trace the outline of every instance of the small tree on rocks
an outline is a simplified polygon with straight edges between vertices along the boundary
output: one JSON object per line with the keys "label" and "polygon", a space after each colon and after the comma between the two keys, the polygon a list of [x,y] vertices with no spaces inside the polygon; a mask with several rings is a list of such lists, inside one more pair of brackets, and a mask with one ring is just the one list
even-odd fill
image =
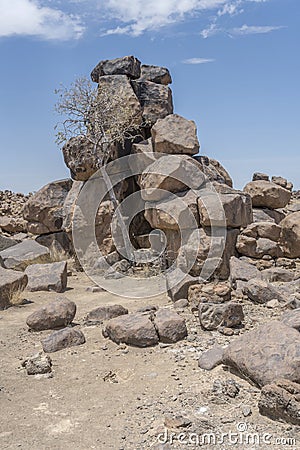
{"label": "small tree on rocks", "polygon": [[124,145],[126,141],[133,140],[136,136],[140,134],[141,124],[141,118],[132,112],[131,108],[127,105],[121,104],[117,95],[112,95],[108,88],[104,84],[95,89],[86,77],[76,79],[68,89],[63,85],[54,92],[58,95],[58,100],[55,106],[56,112],[64,116],[64,120],[56,125],[56,142],[60,145],[64,145],[71,137],[84,136],[92,145],[96,163],[96,167],[100,170],[109,193],[110,198],[113,204],[122,232],[126,253],[131,260],[132,258],[131,245],[124,219],[118,207],[119,203],[114,192],[110,179],[105,169],[105,165],[107,164],[116,145]]}

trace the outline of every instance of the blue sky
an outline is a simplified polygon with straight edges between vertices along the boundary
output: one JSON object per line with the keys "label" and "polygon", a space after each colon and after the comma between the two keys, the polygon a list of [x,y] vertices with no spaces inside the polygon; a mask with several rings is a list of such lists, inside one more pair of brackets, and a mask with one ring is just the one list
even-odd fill
{"label": "blue sky", "polygon": [[300,165],[300,61],[299,56],[300,32],[299,22],[300,8],[299,0],[76,0],[69,1],[42,0],[0,0],[0,95],[1,143],[0,188],[26,192],[36,190],[49,181],[68,176],[68,171],[64,165],[60,149],[56,146],[54,126],[58,119],[54,112],[55,97],[54,92],[61,82],[68,86],[77,77],[89,74],[92,68],[101,60],[133,54],[144,63],[168,66],[173,78],[172,88],[176,113],[194,120],[197,124],[202,153],[220,160],[229,171],[237,188],[243,187],[255,171],[284,176],[294,182],[296,188],[300,189],[299,169]]}

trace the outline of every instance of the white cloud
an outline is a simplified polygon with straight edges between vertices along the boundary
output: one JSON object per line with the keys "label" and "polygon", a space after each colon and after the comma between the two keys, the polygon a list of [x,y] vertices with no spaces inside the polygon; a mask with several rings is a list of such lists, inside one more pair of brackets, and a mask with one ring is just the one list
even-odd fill
{"label": "white cloud", "polygon": [[204,39],[206,39],[214,35],[220,33],[218,32],[222,31],[219,27],[218,29],[216,22],[212,23],[206,28],[201,31],[200,34]]}
{"label": "white cloud", "polygon": [[43,39],[50,40],[64,40],[80,38],[84,32],[84,28],[77,16],[67,14],[60,10],[44,6],[36,0],[0,0],[0,37],[4,37],[18,35],[36,36]]}
{"label": "white cloud", "polygon": [[[249,26],[245,24],[242,27],[238,28],[234,28],[232,31],[233,34],[240,35],[263,34],[264,34],[272,32],[286,27],[282,26]],[[255,0],[256,1],[262,1],[260,0]],[[251,1],[255,1],[253,0],[251,0]]]}
{"label": "white cloud", "polygon": [[193,65],[202,64],[210,63],[215,61],[215,59],[211,59],[203,58],[194,57],[194,58],[187,59],[183,61],[181,61],[185,64],[189,64]]}
{"label": "white cloud", "polygon": [[127,24],[123,27],[118,26],[114,29],[107,30],[106,34],[122,34],[127,33],[136,36],[142,35],[145,31],[157,29],[170,24],[182,21],[188,16],[192,16],[203,11],[212,10],[220,8],[226,4],[229,0],[147,0],[98,0],[97,3],[100,9],[106,11],[111,19]]}

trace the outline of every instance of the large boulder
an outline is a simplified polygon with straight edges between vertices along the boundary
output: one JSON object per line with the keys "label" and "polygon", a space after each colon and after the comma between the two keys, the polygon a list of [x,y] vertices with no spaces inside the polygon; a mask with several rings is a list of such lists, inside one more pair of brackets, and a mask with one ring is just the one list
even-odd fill
{"label": "large boulder", "polygon": [[282,256],[282,251],[278,243],[266,238],[262,238],[256,239],[242,234],[238,237],[237,246],[237,251],[242,255],[252,258],[260,259],[264,256],[267,255],[272,257],[277,258]]}
{"label": "large boulder", "polygon": [[118,344],[123,343],[139,347],[146,347],[155,345],[160,341],[154,325],[149,315],[137,313],[133,314],[123,315],[112,319],[108,321],[105,330],[105,335]]}
{"label": "large boulder", "polygon": [[198,311],[200,323],[202,327],[206,330],[214,330],[220,327],[233,328],[238,326],[242,323],[244,319],[244,315],[242,305],[238,303],[230,302],[220,304],[209,302],[200,302],[198,307]]}
{"label": "large boulder", "polygon": [[146,202],[145,207],[145,217],[153,229],[159,229],[163,230],[168,229],[175,229],[173,230],[189,228],[195,226],[199,226],[199,215],[197,205],[197,195],[193,190],[189,190],[159,201],[155,203]]}
{"label": "large boulder", "polygon": [[15,233],[26,232],[27,230],[27,221],[25,220],[21,217],[1,216],[0,217],[0,229],[9,233]]}
{"label": "large boulder", "polygon": [[176,114],[172,114],[162,119],[158,120],[152,128],[151,132],[152,136],[154,150],[155,152],[176,154],[183,154],[194,155],[198,153],[200,146],[197,136],[197,130],[194,121],[190,121]]}
{"label": "large boulder", "polygon": [[30,291],[54,291],[60,293],[64,292],[67,287],[67,262],[55,262],[57,263],[43,264],[37,264],[31,265],[26,268],[25,273],[28,277],[28,284],[27,289]]}
{"label": "large boulder", "polygon": [[281,243],[285,256],[289,258],[300,258],[300,211],[288,215],[281,223],[282,234],[281,235]]}
{"label": "large boulder", "polygon": [[300,385],[285,379],[280,379],[263,387],[261,391],[261,395],[258,403],[259,413],[274,420],[278,420],[300,426]]}
{"label": "large boulder", "polygon": [[278,224],[285,218],[285,214],[282,211],[265,208],[253,208],[253,222],[274,222]]}
{"label": "large boulder", "polygon": [[63,146],[62,150],[65,164],[69,168],[72,179],[79,181],[86,181],[97,171],[98,167],[97,165],[98,161],[99,154],[94,152],[94,146],[92,142],[84,136],[77,136],[72,138]]}
{"label": "large boulder", "polygon": [[[105,102],[109,101],[113,107],[118,108],[113,112],[116,118],[120,117],[123,121],[131,118],[131,122],[138,125],[141,124],[142,114],[141,105],[137,96],[133,89],[131,84],[126,75],[108,75],[100,78],[98,88],[98,101],[100,101],[99,108],[105,107],[101,104],[101,100]],[[110,109],[107,114],[111,114]]]}
{"label": "large boulder", "polygon": [[48,248],[50,252],[50,257],[52,261],[63,261],[69,259],[73,254],[73,245],[69,236],[66,232],[62,231],[62,232],[53,233],[45,235],[37,236],[36,240],[39,244]]}
{"label": "large boulder", "polygon": [[197,190],[204,184],[206,179],[198,163],[193,159],[187,155],[177,155],[175,156],[167,156],[159,158],[149,165],[142,174],[139,179],[139,184],[142,191],[142,198],[147,201],[158,201],[169,195],[169,192],[175,193],[187,190],[188,188]]}
{"label": "large boulder", "polygon": [[179,341],[183,339],[187,336],[187,330],[184,318],[182,318],[174,311],[166,309],[159,309],[155,315],[154,321],[155,325],[160,341],[166,343],[174,343]]}
{"label": "large boulder", "polygon": [[169,115],[173,113],[173,106],[172,91],[168,86],[144,80],[136,80],[131,83],[133,88],[136,95],[139,100],[142,110],[143,121],[144,125],[153,125],[158,119],[162,119]]}
{"label": "large boulder", "polygon": [[140,79],[145,80],[164,85],[167,85],[172,83],[172,79],[169,70],[167,69],[168,68],[151,65],[142,65],[141,68],[141,75]]}
{"label": "large boulder", "polygon": [[252,302],[260,304],[265,304],[272,300],[277,300],[282,303],[286,300],[279,291],[271,284],[266,281],[259,279],[255,278],[250,280],[245,284],[244,288],[244,292]]}
{"label": "large boulder", "polygon": [[275,183],[261,180],[253,181],[249,183],[244,187],[244,191],[251,195],[253,207],[263,207],[272,209],[283,208],[288,204],[291,198],[291,192]]}
{"label": "large boulder", "polygon": [[21,270],[25,270],[28,265],[35,264],[40,264],[47,263],[51,262],[50,253],[49,249],[37,243],[36,241],[28,239],[3,251],[0,252],[0,257],[2,258],[4,267],[8,269]]}
{"label": "large boulder", "polygon": [[4,269],[0,266],[0,311],[14,304],[14,301],[18,299],[19,294],[25,289],[28,281],[27,275],[22,273],[11,270]]}
{"label": "large boulder", "polygon": [[50,353],[55,352],[66,348],[81,345],[85,343],[85,337],[81,330],[69,327],[68,327],[54,332],[44,339],[42,341],[42,347],[45,353]]}
{"label": "large boulder", "polygon": [[107,75],[125,75],[132,79],[139,78],[141,74],[141,64],[139,60],[133,56],[125,56],[125,57],[113,59],[114,60],[103,60],[98,63],[96,67],[92,70],[91,75],[92,81],[98,83],[100,77]]}
{"label": "large boulder", "polygon": [[128,309],[123,307],[122,305],[114,304],[112,305],[107,305],[101,306],[95,309],[94,309],[88,313],[85,319],[85,323],[88,324],[96,324],[101,323],[105,320],[109,320],[123,315],[128,314]]}
{"label": "large boulder", "polygon": [[261,258],[265,255],[278,258],[278,257],[282,256],[282,251],[279,243],[279,239],[281,232],[281,227],[273,222],[255,222],[243,230],[237,240],[237,249],[240,254],[253,258]]}
{"label": "large boulder", "polygon": [[[236,241],[239,231],[235,229],[231,229],[227,230],[226,236],[213,236],[210,228],[193,230],[190,234],[186,242],[183,243],[179,249],[177,262],[178,266],[184,273],[188,273],[193,277],[204,276],[203,268],[205,263],[205,277],[209,273],[211,277],[214,273],[216,275],[221,279],[227,279],[229,276],[229,262],[231,257],[236,253],[235,249]],[[224,251],[220,251],[222,247]]]}
{"label": "large boulder", "polygon": [[19,243],[20,243],[20,241],[9,237],[4,236],[0,234],[0,252],[16,245]]}
{"label": "large boulder", "polygon": [[237,282],[241,281],[246,282],[252,279],[257,278],[257,279],[261,278],[260,272],[255,266],[244,261],[234,256],[230,257],[230,279],[232,286],[236,287]]}
{"label": "large boulder", "polygon": [[224,353],[223,363],[238,370],[244,376],[250,379],[260,387],[267,385],[280,378],[284,378],[297,383],[300,383],[300,361],[299,357],[300,351],[300,335],[298,331],[283,324],[277,321],[271,321],[260,326],[253,331],[246,333],[229,344]]}
{"label": "large boulder", "polygon": [[44,234],[54,232],[61,231],[64,218],[64,213],[63,204],[72,185],[72,181],[69,179],[52,182],[43,187],[30,198],[25,205],[23,211],[23,218],[28,221],[28,231],[34,234]]}
{"label": "large boulder", "polygon": [[240,191],[235,190],[224,184],[214,183],[213,188],[205,191],[200,191],[200,196],[198,200],[198,206],[200,219],[200,223],[203,227],[216,226],[226,226],[229,228],[236,228],[245,227],[253,221],[252,208],[250,196]]}
{"label": "large boulder", "polygon": [[75,303],[65,298],[59,298],[54,301],[47,304],[41,308],[34,312],[29,316],[27,318],[26,322],[29,328],[34,331],[38,331],[50,329],[61,328],[65,327],[71,324],[75,316],[76,312],[76,307]]}

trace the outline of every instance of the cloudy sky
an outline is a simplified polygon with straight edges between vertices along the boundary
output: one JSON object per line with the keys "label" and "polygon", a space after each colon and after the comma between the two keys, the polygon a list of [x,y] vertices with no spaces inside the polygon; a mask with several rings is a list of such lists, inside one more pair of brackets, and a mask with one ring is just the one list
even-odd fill
{"label": "cloudy sky", "polygon": [[300,91],[299,87],[300,73],[299,51],[300,31],[298,21],[300,10],[299,0],[52,0],[0,0],[0,95],[1,141],[0,188],[26,192],[36,190],[49,181],[69,176],[55,141],[54,125],[58,119],[54,114],[55,90],[61,82],[68,86],[78,76],[88,75],[99,60],[133,54],[144,63],[167,66],[172,72],[175,112],[197,122],[201,153],[219,159],[233,176],[236,187],[241,188],[251,177],[253,171],[263,171],[273,175],[282,175],[291,179],[300,190]]}

